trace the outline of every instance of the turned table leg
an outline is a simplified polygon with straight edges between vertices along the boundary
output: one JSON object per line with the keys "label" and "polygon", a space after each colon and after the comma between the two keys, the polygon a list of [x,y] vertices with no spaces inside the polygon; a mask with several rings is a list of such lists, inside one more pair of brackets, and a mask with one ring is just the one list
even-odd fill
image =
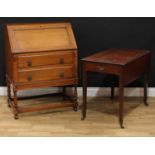
{"label": "turned table leg", "polygon": [[77,99],[78,99],[77,89],[77,85],[75,85],[74,88],[74,93],[73,91],[74,99],[74,103],[73,107],[74,111],[77,111],[78,109],[78,103]]}
{"label": "turned table leg", "polygon": [[87,73],[83,68],[83,99],[82,112],[82,118],[80,119],[84,120],[86,117],[87,101]]}
{"label": "turned table leg", "polygon": [[18,111],[17,98],[17,91],[15,87],[13,89],[14,96],[13,99],[14,113],[14,118],[17,119],[18,119]]}
{"label": "turned table leg", "polygon": [[6,80],[7,86],[7,99],[8,107],[11,107],[11,104],[10,106],[11,102],[11,93],[10,84],[8,80]]}
{"label": "turned table leg", "polygon": [[124,128],[123,123],[123,117],[124,113],[123,115],[124,112],[124,108],[123,110],[124,106],[123,108],[124,104],[124,92],[123,79],[122,75],[120,75],[119,80],[119,119],[120,127],[123,128]]}
{"label": "turned table leg", "polygon": [[146,73],[144,76],[144,103],[147,107],[148,106],[147,99],[147,95],[148,81],[148,75]]}

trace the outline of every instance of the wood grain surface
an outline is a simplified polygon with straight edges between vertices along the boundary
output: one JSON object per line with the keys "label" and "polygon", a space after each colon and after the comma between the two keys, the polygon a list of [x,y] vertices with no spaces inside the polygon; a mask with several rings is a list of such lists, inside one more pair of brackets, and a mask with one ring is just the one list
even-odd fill
{"label": "wood grain surface", "polygon": [[[155,136],[155,98],[149,98],[148,101],[149,105],[147,108],[143,103],[143,98],[133,97],[125,98],[124,110],[125,108],[125,128],[121,130],[118,124],[117,113],[117,109],[118,103],[115,98],[113,102],[110,98],[100,97],[94,97],[88,98],[88,106],[87,119],[81,122],[81,109],[75,112],[68,108],[64,109],[60,109],[40,112],[29,113],[25,113],[20,115],[21,119],[15,121],[11,114],[10,116],[11,110],[7,106],[6,97],[0,97],[0,136],[46,136],[91,136]],[[25,107],[36,104],[36,105],[45,104],[51,103],[51,98],[47,97],[49,98],[32,99],[28,101],[27,100],[19,101],[19,104]],[[60,98],[56,97],[52,98],[52,103],[61,102]],[[81,105],[82,98],[79,98],[79,104]]]}

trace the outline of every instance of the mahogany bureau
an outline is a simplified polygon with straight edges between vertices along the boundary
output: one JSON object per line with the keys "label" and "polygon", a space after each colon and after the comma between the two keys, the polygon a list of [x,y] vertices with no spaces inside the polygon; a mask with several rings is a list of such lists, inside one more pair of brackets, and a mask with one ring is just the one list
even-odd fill
{"label": "mahogany bureau", "polygon": [[[14,113],[14,118],[18,119],[18,113],[29,112],[39,110],[44,110],[48,109],[66,107],[73,106],[73,108],[76,112],[78,106],[77,99],[77,85],[78,81],[77,74],[77,47],[73,33],[72,28],[70,23],[36,23],[32,24],[10,24],[6,25],[5,33],[6,63],[6,78],[8,90],[8,106],[12,108]],[[36,88],[52,87],[54,86],[63,87],[63,93],[64,101],[67,96],[66,93],[66,86],[74,86],[73,96],[70,97],[73,103],[67,102],[63,104],[56,104],[46,105],[24,108],[19,106],[17,101],[18,101],[17,91]]]}
{"label": "mahogany bureau", "polygon": [[[100,72],[110,74],[117,75],[119,79],[119,107],[118,111],[120,127],[123,128],[123,109],[124,101],[123,103],[124,86],[125,86],[137,79],[143,76],[144,78],[144,104],[147,105],[147,89],[148,77],[150,62],[150,53],[148,50],[144,50],[124,49],[110,49],[95,54],[87,57],[83,59],[82,58],[83,87],[83,102],[82,119],[83,121],[86,117],[87,97],[87,82],[88,72]],[[114,96],[114,86],[112,86],[111,89],[111,98],[115,97]]]}

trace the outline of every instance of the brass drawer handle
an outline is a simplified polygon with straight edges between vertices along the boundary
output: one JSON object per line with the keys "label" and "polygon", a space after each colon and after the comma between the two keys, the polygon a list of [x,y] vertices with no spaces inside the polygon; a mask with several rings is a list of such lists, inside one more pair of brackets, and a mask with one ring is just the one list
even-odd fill
{"label": "brass drawer handle", "polygon": [[29,60],[27,62],[28,67],[32,67],[32,62],[33,61]]}
{"label": "brass drawer handle", "polygon": [[29,80],[27,81],[32,81],[32,75],[29,75],[27,79]]}
{"label": "brass drawer handle", "polygon": [[64,59],[62,58],[60,58],[59,64],[64,64]]}
{"label": "brass drawer handle", "polygon": [[103,66],[99,66],[99,70],[102,71],[106,68]]}
{"label": "brass drawer handle", "polygon": [[63,72],[59,74],[60,79],[61,78],[64,78],[64,72]]}

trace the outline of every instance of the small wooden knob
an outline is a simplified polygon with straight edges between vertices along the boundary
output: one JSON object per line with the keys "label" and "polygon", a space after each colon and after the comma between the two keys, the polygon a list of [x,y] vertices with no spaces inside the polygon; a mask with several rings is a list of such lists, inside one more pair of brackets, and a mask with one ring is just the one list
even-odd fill
{"label": "small wooden knob", "polygon": [[99,70],[102,71],[105,69],[104,66],[99,66]]}
{"label": "small wooden knob", "polygon": [[27,62],[28,67],[32,67],[32,62],[33,61],[29,60]]}
{"label": "small wooden knob", "polygon": [[62,58],[60,58],[59,64],[64,64],[64,59]]}
{"label": "small wooden knob", "polygon": [[62,72],[59,74],[60,78],[64,78],[64,72]]}
{"label": "small wooden knob", "polygon": [[29,80],[27,81],[32,81],[32,75],[29,75],[27,79]]}

